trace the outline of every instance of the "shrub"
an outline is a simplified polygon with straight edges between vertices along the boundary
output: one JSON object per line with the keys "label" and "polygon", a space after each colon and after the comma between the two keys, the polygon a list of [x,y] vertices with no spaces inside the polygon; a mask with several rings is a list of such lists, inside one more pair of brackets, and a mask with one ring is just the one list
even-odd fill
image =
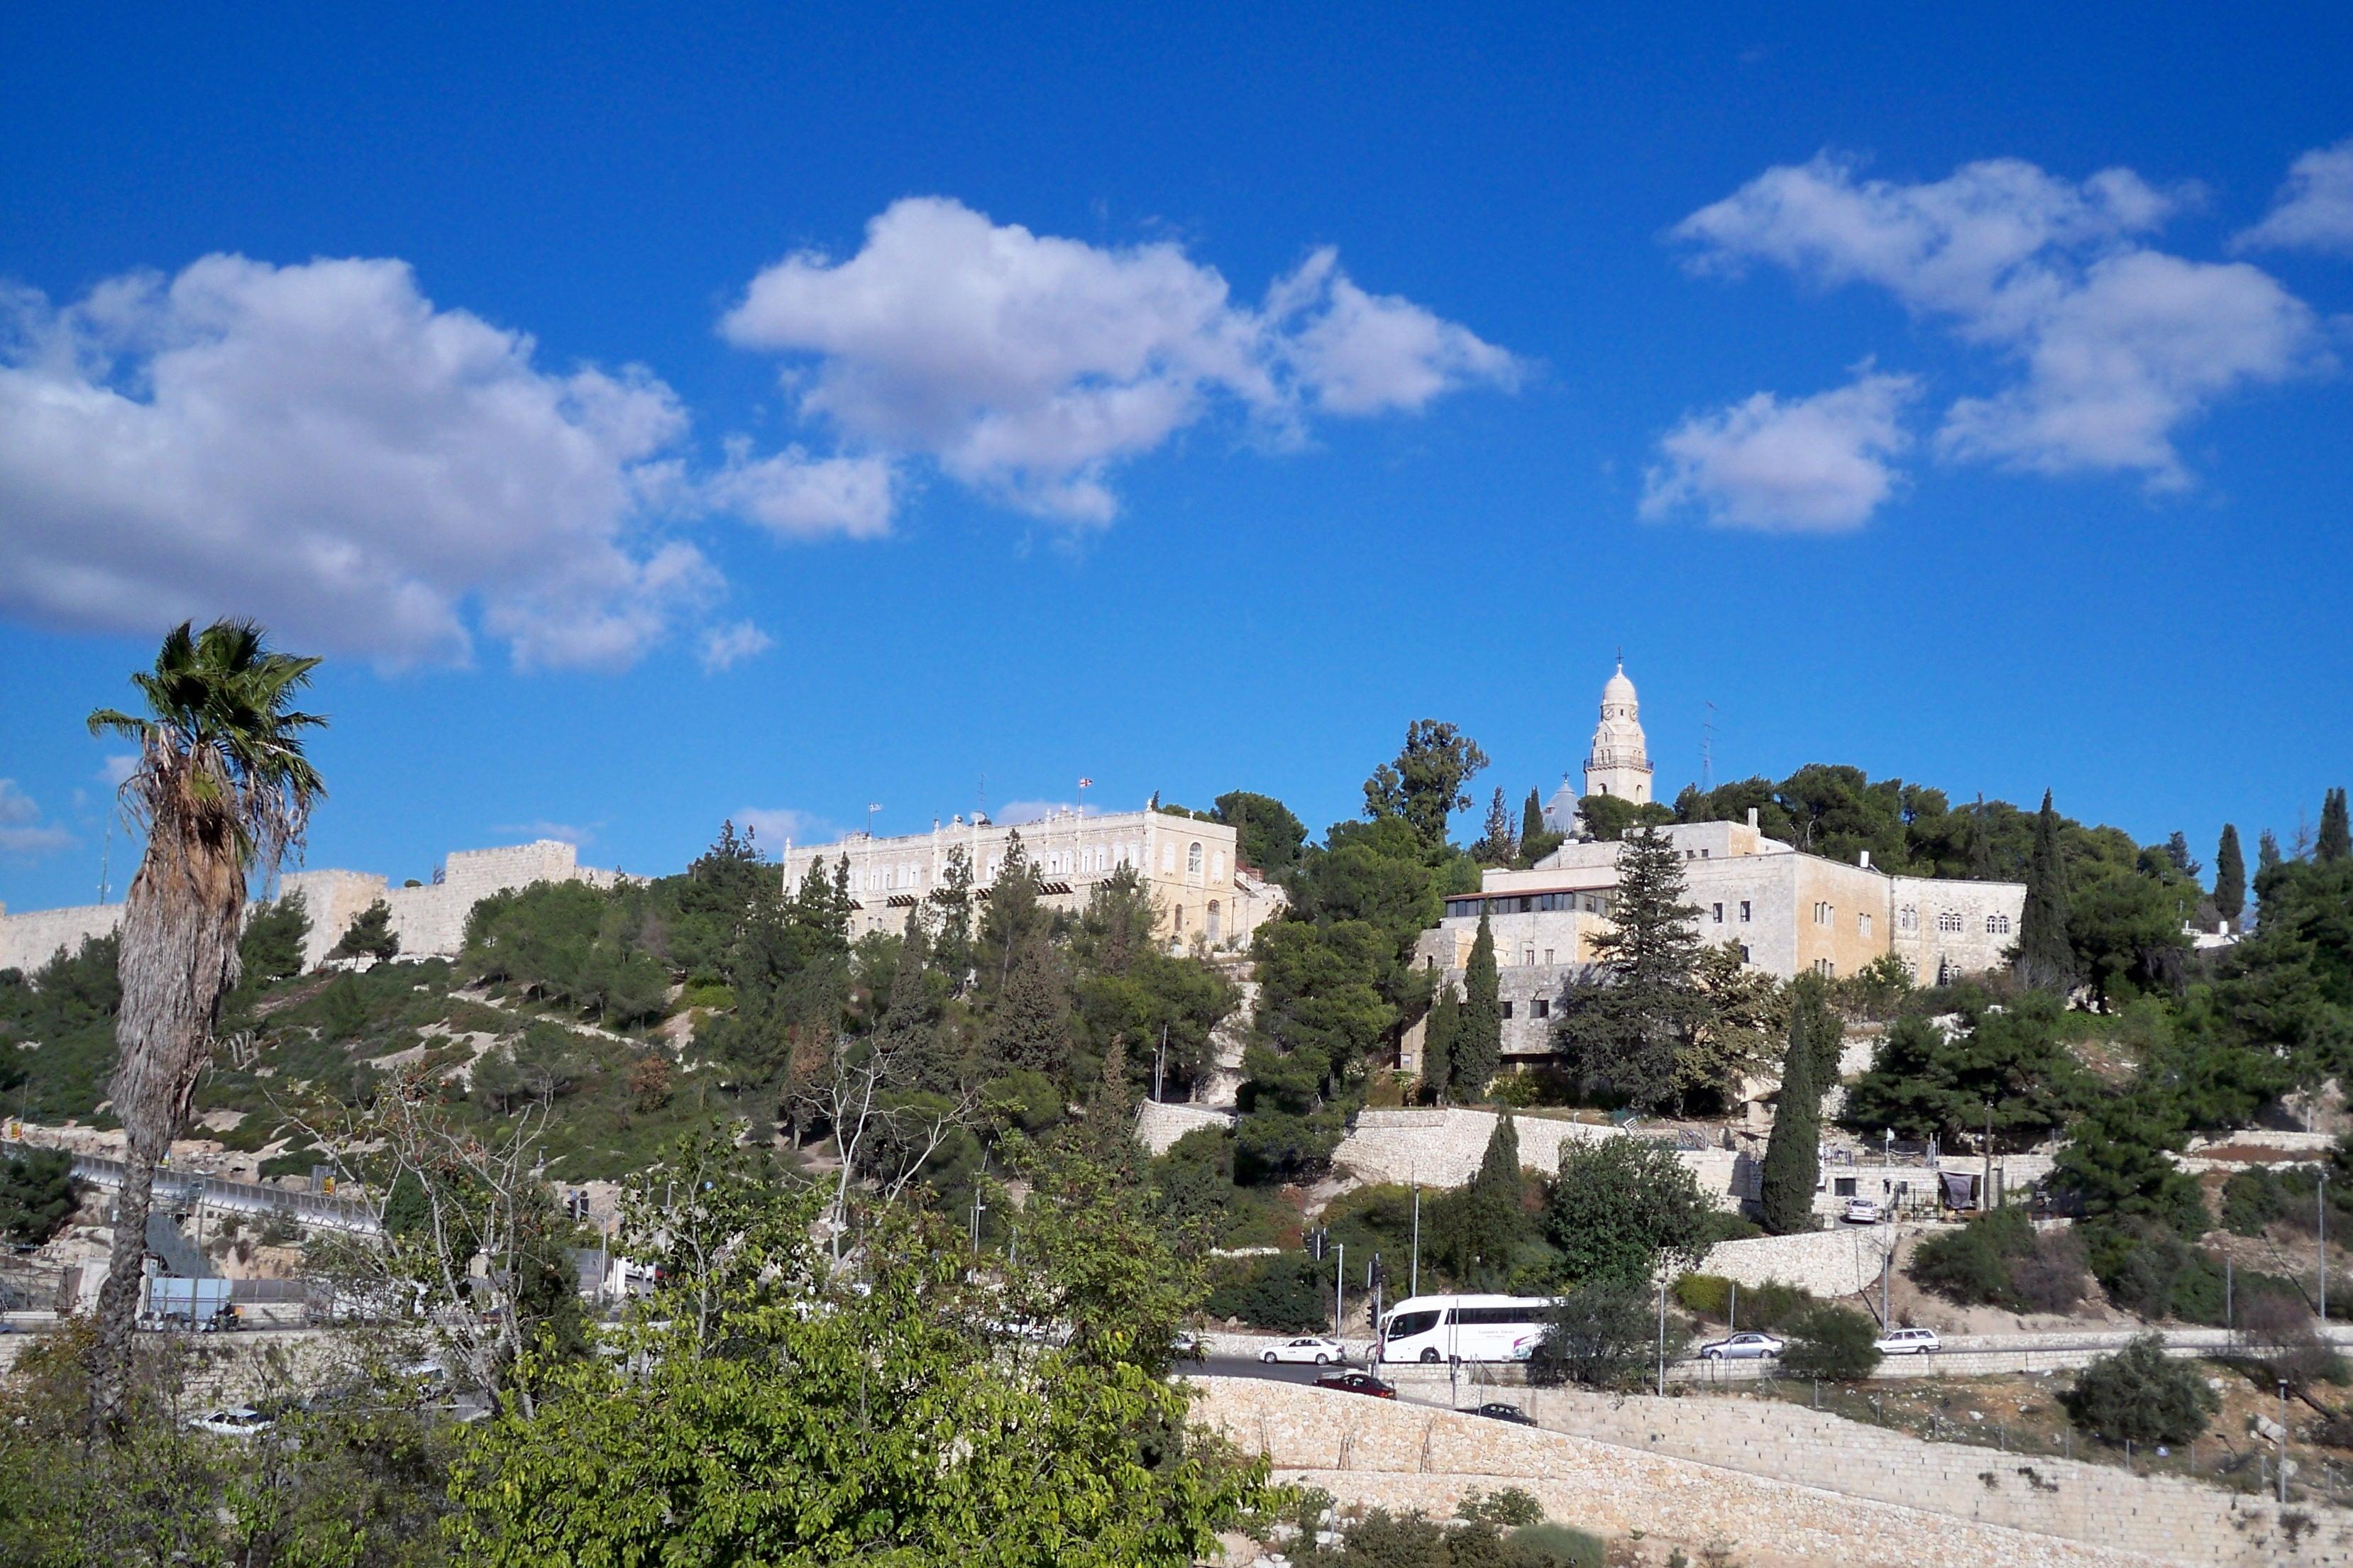
{"label": "shrub", "polygon": [[[1621,1387],[1638,1384],[1658,1353],[1659,1324],[1651,1291],[1640,1286],[1605,1283],[1577,1287],[1555,1301],[1546,1331],[1527,1363],[1530,1381],[1549,1384],[1568,1381],[1597,1387]],[[1682,1319],[1669,1321],[1664,1352],[1670,1359],[1680,1353],[1689,1333]]]}
{"label": "shrub", "polygon": [[72,1155],[65,1150],[29,1150],[0,1160],[0,1232],[12,1241],[29,1246],[43,1245],[61,1229],[78,1206],[79,1199],[71,1173]]}
{"label": "shrub", "polygon": [[2234,1173],[2223,1185],[2221,1219],[2222,1227],[2240,1236],[2259,1237],[2269,1225],[2285,1217],[2288,1205],[2280,1184],[2269,1171],[2257,1166]]}
{"label": "shrub", "polygon": [[2016,1311],[2065,1312],[2084,1295],[2085,1252],[2081,1238],[2065,1229],[2038,1233],[2022,1210],[2003,1207],[1974,1217],[1959,1229],[1932,1237],[1919,1246],[1905,1271],[1917,1285],[1960,1305],[1994,1305]]}
{"label": "shrub", "polygon": [[1546,1228],[1571,1281],[1644,1282],[1651,1279],[1661,1265],[1687,1268],[1704,1253],[1703,1229],[1712,1210],[1691,1169],[1670,1146],[1644,1139],[1625,1137],[1566,1143],[1546,1213]]}
{"label": "shrub", "polygon": [[1853,1310],[1825,1303],[1806,1313],[1794,1323],[1788,1345],[1781,1359],[1784,1369],[1792,1375],[1852,1381],[1869,1376],[1883,1357],[1876,1346],[1877,1328],[1873,1320]]}
{"label": "shrub", "polygon": [[1544,1517],[1542,1507],[1533,1496],[1522,1489],[1507,1487],[1491,1495],[1483,1495],[1475,1490],[1467,1492],[1458,1506],[1457,1517],[1466,1521],[1492,1523],[1507,1527],[1527,1526],[1541,1522]]}
{"label": "shrub", "polygon": [[2190,1364],[2166,1359],[2160,1336],[2151,1335],[2136,1340],[2121,1352],[2094,1361],[2061,1400],[2077,1426],[2112,1441],[2187,1443],[2202,1434],[2221,1402]]}
{"label": "shrub", "polygon": [[2299,1295],[2262,1289],[2238,1304],[2235,1316],[2251,1349],[2261,1352],[2275,1378],[2301,1390],[2316,1383],[2342,1384],[2348,1376],[2346,1361],[2317,1333],[2313,1313]]}
{"label": "shrub", "polygon": [[1746,1329],[1774,1330],[1788,1327],[1819,1304],[1817,1299],[1802,1288],[1770,1279],[1759,1286],[1742,1286],[1735,1296],[1732,1280],[1719,1276],[1691,1274],[1679,1278],[1672,1289],[1679,1303],[1697,1316],[1717,1322],[1735,1322]]}
{"label": "shrub", "polygon": [[1325,1267],[1302,1253],[1284,1253],[1252,1260],[1214,1285],[1204,1304],[1209,1317],[1236,1319],[1257,1327],[1292,1333],[1316,1331],[1327,1327],[1331,1296]]}
{"label": "shrub", "polygon": [[1563,1524],[1546,1522],[1526,1525],[1513,1531],[1504,1541],[1514,1568],[1604,1568],[1607,1549],[1602,1539]]}

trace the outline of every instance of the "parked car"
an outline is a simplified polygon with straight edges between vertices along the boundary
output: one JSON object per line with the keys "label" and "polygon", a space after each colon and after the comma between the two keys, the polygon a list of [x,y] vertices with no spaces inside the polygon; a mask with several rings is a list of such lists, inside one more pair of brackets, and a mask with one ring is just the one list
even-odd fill
{"label": "parked car", "polygon": [[1346,1362],[1347,1357],[1344,1347],[1336,1340],[1317,1336],[1303,1336],[1281,1342],[1264,1351],[1260,1358],[1266,1363],[1294,1363],[1322,1365]]}
{"label": "parked car", "polygon": [[1875,1346],[1884,1355],[1915,1354],[1933,1354],[1941,1349],[1939,1337],[1934,1330],[1924,1328],[1899,1328],[1891,1331],[1875,1341]]}
{"label": "parked car", "polygon": [[1863,1197],[1852,1197],[1846,1200],[1841,1216],[1847,1224],[1879,1224],[1886,1215],[1879,1200]]}
{"label": "parked car", "polygon": [[1393,1399],[1397,1397],[1397,1391],[1394,1385],[1366,1372],[1355,1370],[1320,1375],[1315,1381],[1315,1387],[1365,1394],[1377,1398]]}
{"label": "parked car", "polygon": [[1476,1407],[1469,1413],[1484,1417],[1530,1426],[1538,1425],[1532,1416],[1517,1405],[1502,1402],[1491,1402]]}
{"label": "parked car", "polygon": [[216,1436],[236,1437],[252,1436],[270,1430],[275,1425],[273,1418],[252,1406],[237,1406],[216,1411],[196,1418],[190,1424],[194,1428]]}
{"label": "parked car", "polygon": [[1772,1359],[1779,1357],[1787,1346],[1782,1340],[1762,1332],[1740,1332],[1701,1345],[1698,1354],[1704,1359],[1721,1360]]}

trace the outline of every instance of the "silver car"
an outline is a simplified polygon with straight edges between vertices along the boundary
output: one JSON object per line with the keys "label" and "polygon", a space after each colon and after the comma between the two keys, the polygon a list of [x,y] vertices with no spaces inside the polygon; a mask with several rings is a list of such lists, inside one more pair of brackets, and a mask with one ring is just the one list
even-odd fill
{"label": "silver car", "polygon": [[1786,1347],[1785,1342],[1770,1335],[1758,1332],[1740,1332],[1701,1345],[1698,1353],[1704,1359],[1719,1361],[1727,1360],[1773,1359],[1781,1355]]}

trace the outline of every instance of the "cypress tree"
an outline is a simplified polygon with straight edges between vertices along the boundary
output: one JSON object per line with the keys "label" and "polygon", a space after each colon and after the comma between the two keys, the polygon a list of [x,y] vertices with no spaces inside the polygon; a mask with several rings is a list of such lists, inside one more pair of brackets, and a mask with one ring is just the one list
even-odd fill
{"label": "cypress tree", "polygon": [[1495,945],[1488,917],[1482,913],[1467,968],[1460,1031],[1453,1044],[1451,1086],[1454,1098],[1465,1101],[1482,1098],[1500,1065],[1502,1047],[1502,1013]]}
{"label": "cypress tree", "polygon": [[1818,984],[1801,976],[1792,1018],[1778,1106],[1760,1175],[1760,1221],[1771,1234],[1785,1235],[1814,1229],[1812,1200],[1819,1179],[1819,1123],[1821,1089],[1817,1034],[1828,1013]]}
{"label": "cypress tree", "polygon": [[2326,793],[2315,849],[2315,860],[2322,865],[2353,860],[2353,823],[2348,823],[2348,794],[2345,788],[2340,787]]}
{"label": "cypress tree", "polygon": [[1451,983],[1441,979],[1439,996],[1429,1016],[1423,1045],[1421,1080],[1435,1103],[1444,1105],[1451,1100],[1455,1045],[1460,1036],[1461,1014],[1460,1003]]}
{"label": "cypress tree", "polygon": [[1508,1110],[1500,1116],[1483,1153],[1480,1168],[1461,1197],[1460,1223],[1454,1227],[1454,1270],[1472,1289],[1492,1289],[1504,1284],[1526,1221],[1525,1207],[1525,1178],[1521,1170],[1515,1125]]}
{"label": "cypress tree", "polygon": [[1524,805],[1518,840],[1524,845],[1532,839],[1543,836],[1546,831],[1537,789],[1531,788]]}
{"label": "cypress tree", "polygon": [[2235,825],[2226,824],[2222,830],[2216,854],[2213,899],[2217,910],[2225,921],[2236,923],[2243,909],[2246,888],[2246,873]]}
{"label": "cypress tree", "polygon": [[2069,898],[2065,868],[2059,845],[2058,818],[2047,789],[2036,823],[2019,941],[2013,967],[2021,979],[2031,987],[2064,993],[2073,983],[2074,973],[2073,954],[2068,940]]}

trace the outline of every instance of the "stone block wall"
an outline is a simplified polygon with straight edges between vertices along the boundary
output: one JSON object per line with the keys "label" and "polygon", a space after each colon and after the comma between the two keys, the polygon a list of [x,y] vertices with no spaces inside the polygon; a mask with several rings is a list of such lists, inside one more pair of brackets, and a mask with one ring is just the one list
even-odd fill
{"label": "stone block wall", "polygon": [[[1695,1271],[1729,1278],[1746,1288],[1774,1281],[1799,1286],[1822,1297],[1845,1296],[1879,1283],[1881,1261],[1891,1226],[1845,1227],[1783,1237],[1769,1237],[1720,1243],[1708,1252]],[[1895,1226],[1894,1231],[1911,1235],[1917,1227]]]}
{"label": "stone block wall", "polygon": [[0,905],[0,969],[16,969],[30,973],[48,963],[60,949],[77,952],[86,940],[113,932],[123,915],[121,903],[70,907],[9,914]]}
{"label": "stone block wall", "polygon": [[[1364,1110],[1334,1154],[1334,1161],[1369,1183],[1419,1183],[1427,1186],[1451,1187],[1465,1184],[1476,1172],[1499,1118],[1495,1112],[1458,1108]],[[1620,1128],[1524,1114],[1514,1118],[1522,1166],[1549,1173],[1557,1170],[1560,1149],[1566,1142],[1623,1136]]]}
{"label": "stone block wall", "polygon": [[[1205,1376],[1198,1418],[1251,1453],[1264,1453],[1282,1479],[1321,1486],[1345,1501],[1446,1513],[1467,1490],[1520,1486],[1544,1502],[1546,1515],[1613,1536],[1632,1531],[1683,1542],[1730,1542],[1741,1555],[1844,1568],[2005,1568],[2015,1563],[2217,1563],[2322,1568],[2353,1561],[2353,1535],[2340,1515],[2327,1510],[2290,1547],[2270,1505],[2179,1482],[2142,1481],[2119,1470],[2079,1478],[2067,1467],[2054,1491],[2027,1482],[2014,1462],[1986,1486],[1975,1450],[1945,1450],[1968,1474],[1937,1474],[1923,1461],[1900,1502],[1861,1494],[1833,1456],[1802,1447],[1800,1432],[1740,1426],[1738,1439],[1704,1436],[1710,1415],[1735,1401],[1624,1401],[1596,1415],[1535,1408],[1546,1427],[1583,1419],[1618,1440],[1556,1429],[1530,1429],[1451,1412],[1278,1383]],[[1668,1453],[1662,1434],[1700,1428],[1692,1443],[1735,1454],[1735,1442],[1789,1443],[1785,1454],[1740,1452],[1757,1472]]]}
{"label": "stone block wall", "polygon": [[1231,1128],[1235,1121],[1235,1112],[1201,1105],[1145,1101],[1138,1107],[1137,1136],[1150,1153],[1156,1156],[1164,1153],[1185,1134],[1202,1127]]}

